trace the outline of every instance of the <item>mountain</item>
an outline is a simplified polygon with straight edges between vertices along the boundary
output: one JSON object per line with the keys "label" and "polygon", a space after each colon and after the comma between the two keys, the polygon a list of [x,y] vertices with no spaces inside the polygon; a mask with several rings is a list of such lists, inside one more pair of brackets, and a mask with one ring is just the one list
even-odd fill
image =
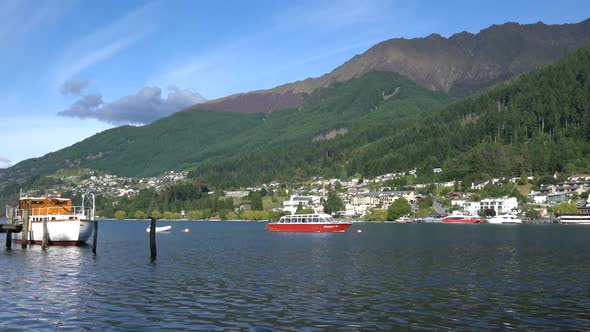
{"label": "mountain", "polygon": [[[218,160],[208,160],[197,164],[191,174],[216,183],[236,185],[266,181],[270,178],[286,180],[300,180],[319,175],[327,177],[337,176],[343,178],[356,174],[371,176],[417,168],[422,180],[452,181],[459,180],[469,183],[475,179],[523,174],[586,173],[590,170],[590,45],[586,45],[552,64],[523,75],[508,83],[500,84],[484,92],[452,103],[446,107],[428,112],[393,118],[395,106],[385,102],[377,105],[355,129],[332,140],[316,141],[303,140],[271,145]],[[443,173],[433,174],[433,167],[442,167]],[[379,118],[386,114],[393,117]]]}
{"label": "mountain", "polygon": [[494,25],[475,34],[461,31],[447,39],[435,33],[425,38],[407,39],[394,38],[380,43],[372,47],[363,54],[357,55],[331,72],[317,78],[310,78],[270,89],[238,94],[211,101],[195,107],[203,109],[245,113],[262,113],[299,107],[303,105],[307,97],[317,89],[329,87],[338,82],[344,82],[373,71],[395,72],[405,76],[431,90],[446,92],[456,96],[465,96],[483,87],[507,80],[545,64],[549,64],[590,41],[590,18],[577,24],[549,25],[541,23],[523,25],[515,23]]}
{"label": "mountain", "polygon": [[[231,188],[276,180],[287,181],[303,181],[312,176],[338,177],[343,178],[356,174],[370,176],[418,167],[420,176],[448,180],[464,180],[526,172],[542,173],[589,171],[590,164],[590,46],[584,46],[558,61],[459,101],[443,91],[433,91],[398,73],[382,71],[371,71],[343,82],[336,81],[307,93],[301,106],[279,112],[246,114],[188,109],[141,127],[125,126],[104,131],[72,146],[40,157],[27,160],[0,172],[0,192],[15,192],[20,188],[41,186],[47,175],[66,170],[84,167],[124,176],[141,176],[156,175],[168,170],[189,169],[191,177],[201,177],[211,185]],[[431,173],[432,167],[441,167],[446,171],[436,176]]]}

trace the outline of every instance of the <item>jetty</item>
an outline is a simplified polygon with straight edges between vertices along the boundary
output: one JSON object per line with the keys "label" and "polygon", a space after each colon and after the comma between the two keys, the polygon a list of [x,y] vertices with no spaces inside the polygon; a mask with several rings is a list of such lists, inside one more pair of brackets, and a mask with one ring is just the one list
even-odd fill
{"label": "jetty", "polygon": [[0,224],[0,233],[7,233],[6,238],[6,248],[10,250],[12,243],[12,233],[18,233],[22,231],[24,225],[18,224],[6,223],[8,224]]}

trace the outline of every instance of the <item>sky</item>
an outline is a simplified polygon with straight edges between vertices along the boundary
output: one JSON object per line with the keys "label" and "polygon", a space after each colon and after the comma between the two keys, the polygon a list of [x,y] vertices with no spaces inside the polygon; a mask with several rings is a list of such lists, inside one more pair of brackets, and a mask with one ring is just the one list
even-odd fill
{"label": "sky", "polygon": [[39,157],[71,145],[104,130],[125,124],[142,125],[194,104],[236,93],[264,89],[329,72],[355,55],[362,53],[376,43],[392,38],[414,38],[436,33],[446,37],[461,31],[476,33],[492,25],[506,22],[559,24],[580,22],[590,16],[590,0],[537,1],[511,0],[403,0],[297,0],[226,1],[158,0],[153,1],[17,0],[0,0],[0,168],[8,167],[28,158]]}

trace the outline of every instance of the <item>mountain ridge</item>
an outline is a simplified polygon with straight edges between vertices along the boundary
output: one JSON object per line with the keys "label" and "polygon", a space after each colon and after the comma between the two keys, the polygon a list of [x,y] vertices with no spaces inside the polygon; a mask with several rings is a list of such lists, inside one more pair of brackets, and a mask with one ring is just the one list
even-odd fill
{"label": "mountain ridge", "polygon": [[308,95],[317,89],[329,87],[338,82],[342,82],[358,77],[370,71],[396,72],[411,79],[425,87],[434,91],[443,91],[459,96],[463,96],[491,84],[509,79],[538,67],[552,62],[590,41],[590,19],[576,23],[548,25],[541,22],[530,24],[522,24],[511,22],[499,25],[493,25],[475,34],[463,31],[446,38],[434,33],[422,38],[407,39],[403,38],[393,38],[376,44],[363,53],[356,55],[330,72],[316,78],[310,78],[280,85],[271,89],[259,90],[231,95],[194,106],[191,108],[244,113],[267,113],[280,110],[301,107]]}

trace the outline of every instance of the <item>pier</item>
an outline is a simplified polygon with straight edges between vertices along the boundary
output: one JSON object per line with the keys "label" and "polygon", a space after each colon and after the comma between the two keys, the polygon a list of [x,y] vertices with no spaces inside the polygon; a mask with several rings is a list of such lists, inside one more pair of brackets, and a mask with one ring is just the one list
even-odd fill
{"label": "pier", "polygon": [[22,225],[16,224],[0,224],[0,233],[7,233],[6,238],[6,247],[7,249],[11,249],[12,243],[12,233],[17,233],[22,231],[23,227]]}

